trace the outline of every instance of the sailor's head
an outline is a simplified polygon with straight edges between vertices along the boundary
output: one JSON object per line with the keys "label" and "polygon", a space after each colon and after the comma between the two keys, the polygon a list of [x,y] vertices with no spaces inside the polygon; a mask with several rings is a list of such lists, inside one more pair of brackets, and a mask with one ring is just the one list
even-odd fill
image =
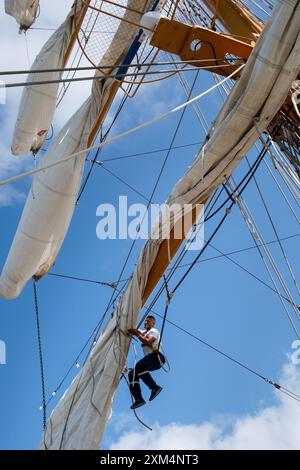
{"label": "sailor's head", "polygon": [[151,315],[150,315],[146,317],[145,322],[145,329],[148,330],[149,330],[155,326],[155,318]]}

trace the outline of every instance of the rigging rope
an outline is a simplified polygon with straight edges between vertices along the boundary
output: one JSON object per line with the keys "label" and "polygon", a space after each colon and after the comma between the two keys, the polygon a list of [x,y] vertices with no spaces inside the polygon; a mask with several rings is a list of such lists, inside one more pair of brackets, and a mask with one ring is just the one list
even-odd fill
{"label": "rigging rope", "polygon": [[[94,76],[96,75],[91,76],[72,78],[64,78],[52,80],[46,80],[27,82],[20,82],[0,83],[0,89],[37,86],[50,84],[69,83],[73,83],[89,81],[101,81],[108,78],[112,79],[116,79],[116,74],[103,74],[105,75]],[[168,78],[175,74],[179,72],[179,71],[174,71],[174,69],[161,69],[163,70],[158,70],[138,72],[131,73],[131,72],[122,73],[118,73],[118,78],[122,78],[125,83],[131,84],[131,82],[125,82],[124,78],[129,77],[145,76],[150,75],[170,74]],[[228,68],[232,67],[232,64],[226,64],[215,65],[210,65],[198,66],[196,70],[206,70],[221,69],[221,65],[222,65],[222,69],[228,67]],[[179,70],[181,72],[195,72],[195,67],[184,67]],[[152,81],[148,81],[147,83],[152,83]],[[237,73],[238,69],[234,72]]]}
{"label": "rigging rope", "polygon": [[33,279],[34,298],[36,323],[39,354],[40,370],[41,379],[42,395],[42,400],[43,422],[43,429],[45,430],[46,426],[47,416],[46,391],[45,384],[44,363],[43,359],[42,344],[40,324],[39,307],[38,303],[37,282]]}
{"label": "rigging rope", "polygon": [[[76,205],[78,205],[85,190],[92,173],[95,164],[98,164],[97,160],[102,150],[102,147],[97,149],[97,151],[94,157],[91,162],[92,163],[87,175],[81,187],[76,203]],[[102,131],[103,127],[101,126],[99,131],[101,136],[100,139],[100,143],[104,143],[108,137],[111,130],[117,119],[121,113],[125,104],[127,100],[127,96],[124,96],[117,110],[113,120],[109,127],[104,136],[102,135]],[[105,168],[104,169],[109,172],[110,171]],[[90,154],[88,154],[87,159],[89,155]]]}
{"label": "rigging rope", "polygon": [[[190,332],[179,325],[166,318],[166,322],[194,339],[228,359],[252,373],[263,379],[267,383],[272,384],[274,383],[261,374],[252,369],[241,362],[230,356],[201,338]],[[87,346],[93,336],[95,332],[98,327],[98,322],[97,324],[85,345],[80,352],[61,381],[52,394],[47,402],[47,407],[56,394],[60,389],[68,376],[74,367],[78,362],[82,353]],[[162,319],[165,317],[146,305],[143,307],[146,311],[146,315],[144,317],[150,312]],[[298,399],[300,398],[297,394],[289,391],[292,394]],[[281,391],[288,391],[288,390],[281,386]]]}
{"label": "rigging rope", "polygon": [[51,276],[63,278],[67,279],[80,281],[98,284],[99,285],[113,288],[114,290],[115,286],[115,283],[111,283],[100,281],[92,280],[81,278],[76,277],[72,276],[63,275],[52,273],[47,274],[50,276]]}
{"label": "rigging rope", "polygon": [[[294,301],[275,261],[269,249],[264,245],[262,250],[258,248],[259,253],[270,277],[274,287],[280,299],[282,305],[285,311],[295,333],[298,339],[300,339],[300,336],[291,316],[286,306],[283,301],[283,297],[280,292],[273,276],[270,268],[264,257],[263,252],[267,255],[268,260],[270,264],[277,276],[288,298],[288,302],[292,307],[298,319],[299,317],[299,313],[298,308]],[[248,227],[252,238],[255,244],[262,243],[264,242],[263,238],[259,232],[254,220],[251,215],[242,198],[239,197],[237,200],[238,207],[239,207]]]}
{"label": "rigging rope", "polygon": [[138,195],[147,202],[149,203],[150,201],[145,195],[128,183],[122,178],[115,173],[108,169],[102,164],[98,164],[96,161],[96,164],[112,176],[117,180],[122,183]]}
{"label": "rigging rope", "polygon": [[74,153],[66,157],[51,164],[43,166],[37,169],[22,173],[14,177],[1,181],[0,182],[0,186],[6,185],[20,180],[27,177],[44,171],[48,169],[64,163],[77,157],[98,149],[105,146],[113,143],[119,140],[160,121],[176,113],[181,110],[210,93],[217,88],[223,83],[230,79],[240,71],[241,71],[244,66],[243,64],[241,67],[234,72],[219,83],[215,85],[188,101],[159,116],[147,121],[142,124],[135,127],[129,130],[119,134],[109,140],[80,151]]}
{"label": "rigging rope", "polygon": [[[150,155],[164,152],[168,150],[168,148],[160,148],[162,149],[158,149],[150,151],[142,152],[134,154],[122,155],[118,157],[108,157],[104,159],[103,158],[101,162],[98,163],[109,163],[113,161],[129,159],[129,158],[133,158],[137,157]],[[175,146],[172,147],[172,150],[176,150],[186,148],[190,148],[190,147],[202,145],[205,141],[199,141],[193,143]]]}
{"label": "rigging rope", "polygon": [[[243,266],[228,256],[237,254],[251,250],[255,250],[259,247],[279,243],[276,239],[263,244],[261,244],[225,253],[220,250],[211,244],[210,245],[211,247],[220,253],[220,255],[207,258],[197,261],[196,265],[197,264],[218,259],[224,257],[236,265],[265,286],[266,287],[271,290],[275,293],[278,294],[276,290],[274,289],[268,284],[248,270]],[[52,273],[48,273],[48,275],[69,280],[73,280],[81,282],[91,283],[97,285],[103,286],[107,286],[115,289],[117,282],[106,282],[85,278],[67,275]],[[281,238],[280,240],[283,241],[289,240],[300,236],[300,234],[295,234],[290,236]],[[193,263],[187,263],[183,264],[178,264],[177,270],[189,266]],[[119,281],[120,283],[124,282],[128,282],[131,278],[124,278]],[[282,298],[289,302],[288,298],[282,295]],[[168,272],[169,271],[174,268],[168,268]]]}
{"label": "rigging rope", "polygon": [[[266,202],[261,189],[255,176],[254,177],[254,182],[267,215],[279,245],[281,251],[284,259],[286,263],[292,279],[298,294],[299,296],[300,292],[299,287],[294,273],[280,240],[279,235],[269,209]],[[249,159],[248,159],[246,155],[246,161],[249,167],[250,167]]]}
{"label": "rigging rope", "polygon": [[[212,345],[198,336],[192,333],[175,323],[167,319],[167,323],[168,323],[176,328],[194,339],[210,349],[216,352],[227,359],[249,372],[254,375],[263,380],[268,384],[274,386],[278,390],[283,392],[288,392],[290,397],[296,399],[294,400],[300,401],[300,395],[296,394],[296,393],[289,390],[275,382],[271,380],[265,376],[236,359],[232,356],[226,353],[220,349]],[[161,318],[164,317],[155,311],[151,310],[151,312]]]}
{"label": "rigging rope", "polygon": [[[293,299],[285,282],[269,250],[265,247],[263,238],[261,236],[257,231],[253,219],[249,226],[248,219],[250,220],[251,216],[243,201],[238,199],[237,202],[243,214],[252,237],[256,245],[258,245],[257,236],[259,236],[259,240],[263,247],[268,259],[280,282],[284,290],[288,297],[282,296],[278,288],[269,266],[264,258],[263,251],[258,247],[259,253],[267,270],[275,289],[273,289],[279,297],[285,311],[297,337],[299,338],[299,334],[287,308],[283,301],[283,299],[287,300],[292,307],[298,319],[299,317],[299,308]],[[270,221],[276,236],[279,240],[279,237],[260,189],[254,176],[255,183]],[[266,144],[261,135],[260,140],[263,146],[272,159],[274,158],[271,151],[270,144],[274,148],[275,146],[272,137],[268,134],[268,147]],[[285,254],[285,251],[280,243],[280,247],[297,291],[299,292],[298,286],[289,262]],[[284,115],[277,126],[277,130],[275,129],[274,139],[278,132],[278,131],[284,123]],[[230,90],[229,91],[225,89],[226,95],[228,95]],[[254,227],[257,233],[256,235],[253,233]],[[246,156],[246,159],[249,166],[249,162]],[[256,148],[258,149],[257,143]],[[276,178],[275,181],[277,183]]]}
{"label": "rigging rope", "polygon": [[295,218],[298,224],[300,224],[300,219],[296,213],[294,209],[288,199],[280,184],[274,174],[272,168],[271,170],[270,166],[266,160],[264,160],[264,163],[268,171],[275,183],[277,187],[280,191],[284,199]]}
{"label": "rigging rope", "polygon": [[[239,195],[241,195],[251,180],[253,176],[256,172],[261,162],[264,157],[266,152],[266,148],[263,148],[260,154],[257,158],[253,166],[235,189],[235,191],[242,185],[248,176],[249,176],[248,180],[240,190]],[[198,256],[190,266],[190,267],[181,280],[177,285],[173,291],[173,294],[175,291],[183,281],[188,274],[196,263],[206,248],[213,237],[217,232],[228,215],[230,214],[232,206],[236,203],[233,201],[230,207],[226,209],[225,215],[218,226],[213,235],[201,251]],[[212,217],[230,200],[231,200],[234,193],[229,196],[225,202],[211,215],[210,215],[203,220],[205,221],[209,220]],[[161,290],[156,296],[153,301],[153,306],[161,294]],[[279,131],[280,125],[278,124],[276,129],[275,134]],[[174,273],[174,271],[169,276],[169,280]]]}
{"label": "rigging rope", "polygon": [[[146,211],[140,224],[141,227],[152,202],[155,193],[168,160],[178,133],[186,111],[186,107],[183,106],[181,115],[177,124],[169,147],[166,155],[155,183],[154,187],[150,196]],[[130,248],[127,256],[124,263],[119,276],[119,279],[121,278],[124,272],[133,250],[137,240],[137,236],[133,241]],[[112,303],[117,299],[113,300],[113,293],[106,308],[106,313],[110,307],[111,303]],[[193,82],[192,91],[196,85],[197,79],[199,75],[199,71],[197,71],[196,75]],[[117,282],[117,287],[119,284],[119,280]],[[117,298],[120,294],[118,292]]]}
{"label": "rigging rope", "polygon": [[[213,245],[211,244],[209,245],[215,250],[220,253],[220,256],[211,258],[211,259],[215,259],[220,257],[224,257],[226,258],[241,269],[251,276],[263,285],[274,292],[275,293],[280,297],[290,303],[291,303],[290,299],[282,294],[257,276],[243,266],[228,256],[231,254],[225,254],[220,250]],[[271,243],[266,243],[257,245],[251,248],[252,249],[257,249],[257,247],[262,247],[274,242],[269,242]],[[206,260],[198,261],[197,263],[209,260],[210,259],[204,259]],[[236,253],[241,251],[239,250],[235,252],[232,253]],[[276,241],[275,241],[276,244],[278,242]],[[187,265],[184,266],[188,266],[188,263]]]}
{"label": "rigging rope", "polygon": [[[241,190],[239,194],[243,194],[242,193],[250,181],[257,170],[259,166],[267,151],[268,147],[265,145],[250,171],[246,175],[235,189],[236,191],[250,174],[248,180]],[[151,305],[153,306],[162,293],[163,288],[161,288],[159,292],[158,292],[153,300]],[[205,221],[214,216],[225,204],[224,203],[212,214],[205,218]],[[235,202],[234,200],[230,207],[226,209],[225,218],[223,218],[223,222],[226,217],[230,214],[232,206]],[[183,278],[185,278],[192,268],[197,260],[197,259],[192,263],[190,268]],[[280,122],[275,131],[275,135],[280,129]],[[176,267],[169,275],[169,280],[174,273],[176,269]],[[232,199],[233,194],[229,196],[225,203]],[[201,255],[198,256],[198,260]],[[207,245],[203,248],[205,249]],[[182,278],[181,282],[184,280]],[[146,317],[147,311],[145,315]]]}
{"label": "rigging rope", "polygon": [[[224,215],[216,228],[213,233],[203,247],[198,255],[195,259],[182,278],[177,284],[173,290],[172,291],[173,295],[174,294],[183,282],[208,246],[219,230],[223,224],[230,213],[231,209],[234,206],[235,202],[234,200],[226,211]],[[257,170],[262,160],[262,156],[260,158],[255,165],[255,167],[252,172],[252,174],[248,180],[241,189],[238,194],[238,197],[242,194],[250,182],[253,176]],[[208,219],[212,217],[210,215]]]}
{"label": "rigging rope", "polygon": [[[183,255],[179,255],[178,259],[168,275],[168,282],[174,274],[177,268],[176,264],[185,256],[187,250],[183,251]],[[202,250],[198,257],[194,261],[190,266],[189,270],[187,272],[184,277],[185,278],[191,270],[207,247],[210,240],[209,240]],[[154,298],[149,308],[150,310],[154,306],[156,302],[162,293],[164,287],[162,286]],[[220,228],[225,219],[231,212],[231,208],[234,203],[232,203],[231,207],[227,209],[223,218],[219,227]],[[254,164],[253,167],[256,171],[261,161],[262,160],[258,158]],[[250,176],[244,186],[241,190],[241,192],[244,190],[251,180],[251,176]],[[244,177],[238,186],[239,188],[244,181],[246,177]],[[209,216],[205,217],[204,222],[212,217],[210,214]],[[263,158],[263,151],[260,157]],[[218,208],[214,214],[220,210]],[[146,313],[143,318],[147,315],[147,311]],[[184,278],[180,281],[183,282]],[[228,201],[231,197],[227,199]],[[221,207],[225,206],[223,204]]]}
{"label": "rigging rope", "polygon": [[[59,72],[86,71],[97,71],[110,70],[120,66],[119,62],[108,65],[104,65],[100,67],[94,66],[73,67],[57,68],[52,68],[37,70],[16,70],[0,71],[0,76],[11,75],[31,75],[38,74]],[[182,60],[174,60],[154,62],[133,63],[121,65],[126,68],[137,68],[150,66],[169,65],[180,65],[195,64],[196,67],[199,62],[201,64],[202,62],[207,63],[207,62],[224,61],[224,65],[232,65],[232,60],[240,61],[243,59],[237,58],[230,59],[230,63],[222,58],[223,59],[209,58],[205,59],[192,59],[188,61]],[[106,78],[105,74],[102,78]],[[94,79],[94,76],[90,77]]]}

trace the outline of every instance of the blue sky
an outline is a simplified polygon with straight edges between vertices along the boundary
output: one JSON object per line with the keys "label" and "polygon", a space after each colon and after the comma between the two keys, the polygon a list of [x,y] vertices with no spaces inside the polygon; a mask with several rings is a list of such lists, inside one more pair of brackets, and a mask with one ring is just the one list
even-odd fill
{"label": "blue sky", "polygon": [[[224,437],[219,446],[225,446],[229,435],[237,446],[245,442],[233,431],[238,423],[246,434],[245,419],[252,419],[252,431],[270,436],[265,445],[288,445],[295,448],[295,435],[287,436],[282,444],[265,427],[265,410],[272,410],[272,417],[282,423],[298,417],[299,406],[280,401],[273,388],[201,345],[168,324],[164,334],[164,348],[171,366],[170,374],[160,371],[154,375],[164,390],[157,399],[140,410],[139,416],[155,430],[151,433],[139,426],[129,409],[130,398],[126,383],[121,383],[115,398],[112,415],[102,443],[102,448],[150,445],[159,447],[165,441],[172,445],[172,436],[178,436],[177,446],[188,436],[200,436],[198,441],[209,435],[207,447],[215,442],[207,428]],[[299,370],[290,364],[288,356],[295,337],[276,295],[227,259],[219,258],[197,264],[174,298],[169,309],[169,319],[270,378],[299,387]],[[0,299],[0,337],[7,345],[7,365],[0,366],[1,382],[0,409],[0,449],[37,449],[42,429],[40,376],[32,285],[29,283],[19,299],[9,302]],[[48,398],[76,357],[100,318],[111,293],[111,288],[48,276],[38,283],[47,393]],[[69,232],[52,272],[109,282],[116,281],[131,244],[130,240],[113,240],[101,241],[96,237],[97,207],[103,202],[116,204],[120,195],[128,195],[129,203],[144,202],[139,196],[100,168],[96,167],[74,216]],[[144,87],[134,100],[129,100],[114,129],[114,134],[126,130],[185,100],[176,79]],[[168,147],[179,119],[177,115],[104,149],[100,158],[104,159]],[[111,162],[105,166],[146,195],[150,195],[165,154],[161,153]],[[30,181],[25,181],[10,189],[0,191],[2,229],[0,233],[0,265],[3,266],[16,229]],[[8,93],[6,106],[0,106],[1,134],[0,179],[33,165],[29,158],[22,161],[8,155],[20,91]],[[299,234],[299,227],[262,164],[257,177],[281,238]],[[224,253],[253,246],[253,240],[236,206],[212,244]],[[25,38],[17,35],[16,23],[1,12],[1,33],[4,44],[11,44],[1,59],[1,69],[27,67]],[[162,203],[192,160],[197,147],[172,151],[154,199],[158,203]],[[276,239],[253,184],[246,189],[245,198],[267,241]],[[89,88],[88,84],[72,85],[65,105],[58,112],[54,127],[55,131],[81,103]],[[205,135],[190,108],[174,145],[182,145],[203,140]],[[251,250],[231,256],[236,261],[270,285],[269,279],[256,251]],[[36,25],[42,27],[56,27],[64,17],[70,2],[58,11],[49,4]],[[29,54],[32,59],[49,35],[47,31],[30,31],[27,38]],[[218,92],[199,103],[210,123],[221,104]],[[295,237],[283,242],[295,270],[299,269],[299,238]],[[209,74],[201,72],[195,92],[203,91],[213,84]],[[139,240],[124,274],[125,279],[131,274],[142,244]],[[276,243],[271,249],[282,269],[287,274]],[[244,161],[235,173],[237,181],[245,172],[247,167]],[[206,237],[212,232],[217,223],[215,219],[205,227]],[[202,260],[220,254],[210,246]],[[165,297],[156,304],[154,310],[163,314]],[[77,371],[75,366],[61,390],[65,390]],[[173,278],[171,288],[185,271],[181,269]],[[196,253],[188,253],[185,262],[192,261]],[[50,411],[61,394],[51,402]],[[129,364],[135,360],[130,351]],[[248,156],[252,161],[255,156],[254,152]]]}

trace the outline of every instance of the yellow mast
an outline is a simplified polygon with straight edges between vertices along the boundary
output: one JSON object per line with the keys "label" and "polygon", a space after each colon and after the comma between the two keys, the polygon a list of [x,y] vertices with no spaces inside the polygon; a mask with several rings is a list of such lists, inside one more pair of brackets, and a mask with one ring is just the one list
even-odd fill
{"label": "yellow mast", "polygon": [[[75,29],[70,39],[69,44],[64,57],[64,67],[65,67],[69,58],[73,48],[79,32],[83,23],[85,17],[89,8],[89,6],[91,2],[91,0],[85,0],[82,6],[81,5],[81,10],[82,10],[79,18],[75,26]],[[75,15],[76,13],[77,5],[76,3],[74,7],[75,9]],[[74,14],[73,21],[75,21],[75,16]]]}
{"label": "yellow mast", "polygon": [[202,0],[214,15],[214,17],[218,19],[229,32],[238,36],[239,36],[248,42],[255,41],[257,37],[262,32],[262,27],[252,19],[250,15],[239,5],[233,0]]}

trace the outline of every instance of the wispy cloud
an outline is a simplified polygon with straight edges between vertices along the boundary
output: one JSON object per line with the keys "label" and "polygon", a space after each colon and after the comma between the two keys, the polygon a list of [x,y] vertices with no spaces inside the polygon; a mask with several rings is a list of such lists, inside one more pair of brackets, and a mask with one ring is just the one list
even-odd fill
{"label": "wispy cloud", "polygon": [[25,194],[19,191],[15,188],[11,186],[9,186],[4,190],[6,191],[0,191],[0,206],[12,206],[16,204],[24,202],[25,198]]}
{"label": "wispy cloud", "polygon": [[[228,450],[249,449],[270,449],[277,450],[300,449],[300,430],[299,426],[300,414],[300,404],[283,394],[277,393],[276,404],[272,406],[261,408],[254,414],[235,417],[219,416],[212,421],[207,421],[202,423],[182,424],[175,422],[162,426],[157,423],[153,425],[153,432],[132,429],[122,434],[117,442],[111,444],[110,449],[138,449],[180,449],[185,450],[189,449],[200,450],[224,449]],[[300,389],[300,367],[290,361],[283,368],[280,380],[288,388],[299,393]]]}

